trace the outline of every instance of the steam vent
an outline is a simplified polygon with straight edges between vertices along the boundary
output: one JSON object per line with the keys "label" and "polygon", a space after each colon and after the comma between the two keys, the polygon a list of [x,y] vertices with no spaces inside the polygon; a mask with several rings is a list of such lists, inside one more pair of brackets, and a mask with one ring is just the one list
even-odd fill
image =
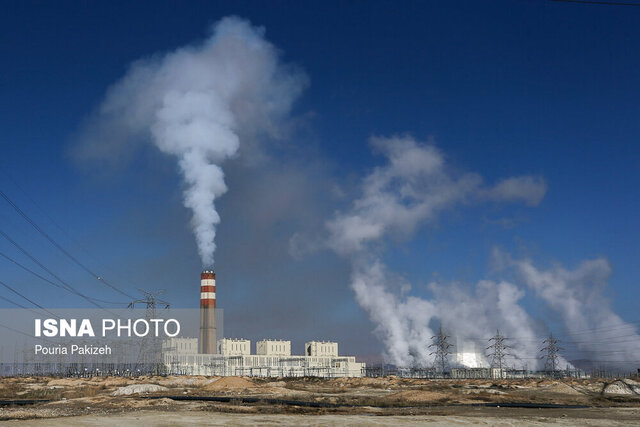
{"label": "steam vent", "polygon": [[201,273],[200,306],[200,328],[199,353],[204,354],[216,354],[216,349],[217,332],[216,327],[216,303],[215,272],[212,270],[206,270]]}

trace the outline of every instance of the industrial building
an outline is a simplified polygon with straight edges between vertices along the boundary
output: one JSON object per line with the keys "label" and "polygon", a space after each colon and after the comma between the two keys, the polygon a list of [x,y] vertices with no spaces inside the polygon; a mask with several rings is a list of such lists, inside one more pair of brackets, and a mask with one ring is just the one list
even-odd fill
{"label": "industrial building", "polygon": [[249,350],[251,345],[250,340],[240,339],[220,339],[217,346],[219,354],[203,354],[192,351],[197,347],[197,338],[172,338],[164,340],[162,349],[163,361],[168,373],[173,374],[228,376],[241,375],[275,377],[306,376],[333,377],[362,377],[366,364],[357,362],[353,356],[339,356],[337,352],[337,343],[312,341],[305,344],[306,349],[326,349],[331,348],[335,349],[334,353],[321,355],[312,350],[312,355],[291,355],[291,341],[271,340],[264,340],[256,342],[257,354],[251,354]]}
{"label": "industrial building", "polygon": [[226,338],[218,340],[217,345],[217,354],[228,356],[241,356],[250,354],[250,346],[251,344],[249,340],[241,339],[231,339]]}
{"label": "industrial building", "polygon": [[251,354],[251,342],[245,339],[229,338],[217,339],[216,320],[216,285],[215,272],[206,269],[201,275],[200,298],[200,331],[199,338],[169,338],[162,342],[162,362],[169,374],[230,376],[241,375],[273,377],[307,376],[330,377],[360,377],[364,375],[366,365],[355,361],[355,356],[339,356],[338,343],[326,341],[312,341],[305,343],[303,355],[292,355],[291,341],[286,340],[264,339],[256,342],[256,354]]}
{"label": "industrial building", "polygon": [[256,343],[256,354],[259,355],[282,356],[291,356],[291,342],[283,340],[261,340]]}

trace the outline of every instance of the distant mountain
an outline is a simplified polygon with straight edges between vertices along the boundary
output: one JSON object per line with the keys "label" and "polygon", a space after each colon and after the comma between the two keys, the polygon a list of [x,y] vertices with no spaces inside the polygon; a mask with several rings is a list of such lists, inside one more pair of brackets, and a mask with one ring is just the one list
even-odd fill
{"label": "distant mountain", "polygon": [[622,362],[616,363],[614,362],[604,363],[587,359],[577,359],[568,361],[575,367],[586,372],[602,371],[614,373],[625,372],[634,372],[637,370],[640,374],[640,363],[636,366],[631,366],[627,363]]}

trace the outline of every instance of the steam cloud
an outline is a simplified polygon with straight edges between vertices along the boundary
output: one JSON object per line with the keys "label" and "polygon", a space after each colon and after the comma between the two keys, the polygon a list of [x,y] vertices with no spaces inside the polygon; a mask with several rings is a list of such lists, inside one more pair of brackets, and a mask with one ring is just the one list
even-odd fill
{"label": "steam cloud", "polygon": [[558,266],[549,270],[541,270],[535,267],[531,260],[513,260],[507,255],[496,252],[495,256],[501,258],[506,267],[514,268],[528,288],[532,290],[554,311],[562,318],[565,328],[575,347],[567,350],[592,360],[607,361],[603,364],[622,364],[637,361],[640,353],[640,337],[635,324],[625,322],[612,311],[609,301],[602,295],[612,270],[609,262],[602,258],[584,261],[573,271]]}
{"label": "steam cloud", "polygon": [[179,168],[184,179],[184,205],[193,211],[192,224],[203,265],[212,267],[214,260],[216,225],[221,221],[214,202],[227,191],[222,166],[225,160],[237,154],[242,141],[251,141],[261,137],[278,138],[284,131],[284,123],[290,111],[292,104],[306,84],[306,77],[293,67],[281,63],[277,49],[264,38],[264,30],[238,18],[228,17],[214,25],[210,37],[200,44],[181,48],[169,53],[135,62],[126,75],[110,89],[96,117],[91,121],[83,137],[82,155],[102,156],[107,149],[142,139],[149,139],[163,152],[177,157]]}
{"label": "steam cloud", "polygon": [[[379,137],[372,138],[372,146],[386,157],[387,163],[376,168],[362,180],[362,194],[346,212],[339,213],[327,223],[329,234],[328,244],[334,251],[350,260],[352,265],[351,286],[358,302],[377,326],[375,331],[385,344],[387,357],[390,362],[403,366],[431,365],[430,348],[433,321],[438,320],[457,338],[460,344],[476,343],[483,348],[498,327],[505,336],[516,337],[510,363],[541,369],[541,362],[537,360],[541,340],[547,333],[545,326],[535,322],[519,303],[525,295],[524,288],[508,281],[483,280],[472,286],[455,283],[445,284],[432,283],[429,287],[433,296],[429,300],[408,295],[411,285],[388,270],[381,259],[385,241],[391,236],[405,235],[408,239],[418,226],[434,222],[439,214],[458,205],[491,201],[520,201],[531,206],[538,205],[546,191],[546,184],[541,177],[521,176],[503,179],[494,186],[485,186],[480,176],[472,173],[456,174],[447,165],[443,154],[434,146],[423,144],[408,136],[387,138]],[[640,340],[632,325],[623,322],[603,301],[602,290],[610,270],[605,260],[587,261],[572,272],[559,268],[549,271],[537,270],[529,260],[516,261],[496,251],[504,270],[516,270],[521,282],[562,316],[566,330],[582,350],[601,361],[601,342],[611,342],[611,329],[632,332],[631,339],[611,360],[632,360],[638,352]],[[591,344],[578,337],[589,328],[599,328]],[[559,359],[561,367],[567,364],[566,359]]]}
{"label": "steam cloud", "polygon": [[435,220],[440,212],[459,204],[489,200],[503,201],[520,200],[532,205],[538,204],[546,191],[546,184],[542,178],[529,176],[509,178],[492,187],[483,187],[481,175],[473,173],[455,175],[447,166],[443,155],[436,147],[418,143],[413,137],[373,137],[371,141],[372,147],[387,157],[388,164],[377,168],[363,180],[362,196],[354,202],[352,209],[346,214],[337,215],[328,225],[330,234],[329,245],[337,252],[344,255],[360,254],[369,250],[371,245],[391,233],[410,236],[419,224]]}

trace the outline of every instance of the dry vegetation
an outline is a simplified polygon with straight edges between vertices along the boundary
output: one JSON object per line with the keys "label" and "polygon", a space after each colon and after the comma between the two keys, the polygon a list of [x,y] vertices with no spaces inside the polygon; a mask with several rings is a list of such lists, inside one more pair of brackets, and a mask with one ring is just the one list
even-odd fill
{"label": "dry vegetation", "polygon": [[[299,378],[276,379],[229,377],[170,376],[129,378],[112,377],[100,378],[54,378],[34,377],[0,378],[0,400],[48,400],[25,406],[7,405],[0,407],[0,420],[45,418],[84,415],[116,414],[140,411],[209,411],[221,413],[254,414],[314,414],[433,415],[452,411],[467,405],[490,403],[504,404],[517,403],[582,405],[593,407],[627,407],[640,408],[640,383],[632,380],[605,381],[601,380],[433,380],[403,379],[397,377],[337,379]],[[198,397],[213,397],[231,398],[225,402],[200,401]],[[170,397],[194,398],[187,401]]]}

